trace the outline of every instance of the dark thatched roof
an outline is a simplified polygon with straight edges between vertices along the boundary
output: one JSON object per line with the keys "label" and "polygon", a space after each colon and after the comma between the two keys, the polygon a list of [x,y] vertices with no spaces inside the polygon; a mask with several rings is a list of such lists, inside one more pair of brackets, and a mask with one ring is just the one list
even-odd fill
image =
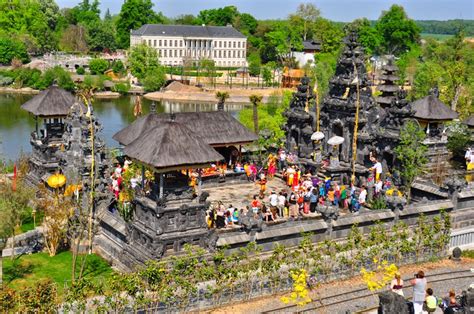
{"label": "dark thatched roof", "polygon": [[397,85],[378,85],[376,89],[379,91],[386,92],[397,92],[399,90],[399,86]]}
{"label": "dark thatched roof", "polygon": [[173,169],[191,167],[197,165],[204,165],[224,159],[223,156],[218,153],[211,146],[194,136],[192,131],[180,123],[173,121],[162,121],[162,122],[147,130],[131,143],[124,148],[124,153],[130,157],[155,168],[159,171],[164,171]]}
{"label": "dark thatched roof", "polygon": [[[194,136],[208,144],[214,146],[225,146],[229,145],[250,143],[258,139],[257,135],[245,127],[228,113],[223,111],[215,111],[211,112],[201,112],[175,113],[175,120],[184,125],[193,132]],[[137,138],[144,132],[153,127],[165,121],[170,120],[170,114],[157,114],[151,113],[136,120],[130,125],[115,134],[113,138],[123,145],[128,145]]]}
{"label": "dark thatched roof", "polygon": [[458,113],[452,110],[446,105],[442,102],[433,94],[417,100],[412,103],[412,108],[415,112],[414,117],[418,119],[427,120],[450,120],[458,118]]}
{"label": "dark thatched roof", "polygon": [[463,121],[463,123],[470,127],[474,127],[474,115],[471,115],[471,116],[467,118],[467,119]]}
{"label": "dark thatched roof", "polygon": [[25,103],[20,107],[36,116],[44,117],[59,116],[64,116],[68,115],[70,108],[75,102],[75,98],[72,94],[61,88],[57,86],[51,86],[51,87],[41,92]]}

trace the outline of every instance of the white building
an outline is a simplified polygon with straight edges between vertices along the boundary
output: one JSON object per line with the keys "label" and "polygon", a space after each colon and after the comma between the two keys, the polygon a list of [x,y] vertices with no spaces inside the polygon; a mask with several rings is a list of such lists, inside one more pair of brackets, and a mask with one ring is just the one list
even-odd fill
{"label": "white building", "polygon": [[185,60],[192,60],[209,59],[215,61],[216,66],[235,67],[247,66],[246,58],[247,38],[237,30],[231,26],[202,26],[178,25],[146,24],[136,30],[131,30],[131,46],[144,43],[158,50],[161,64],[168,65],[182,65]]}

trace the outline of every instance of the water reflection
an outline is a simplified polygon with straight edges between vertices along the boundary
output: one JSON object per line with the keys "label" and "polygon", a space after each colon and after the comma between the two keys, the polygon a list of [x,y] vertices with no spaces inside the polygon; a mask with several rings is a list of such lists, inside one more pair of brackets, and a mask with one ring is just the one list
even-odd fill
{"label": "water reflection", "polygon": [[[35,124],[33,116],[20,108],[21,105],[32,97],[31,95],[18,95],[0,94],[0,157],[9,160],[17,159],[21,152],[28,152],[31,150],[29,142],[30,133],[33,131]],[[109,147],[116,147],[117,143],[112,139],[112,135],[135,120],[133,112],[136,96],[128,96],[115,99],[97,99],[93,101],[94,111],[103,126],[102,136]],[[172,102],[164,101],[162,102],[156,102],[156,109],[158,113],[168,112],[188,112],[211,111],[217,110],[217,103],[193,102]],[[245,104],[227,104],[225,110],[229,111],[236,118],[238,111],[244,108]],[[142,98],[142,106],[144,114],[149,113],[152,101]]]}

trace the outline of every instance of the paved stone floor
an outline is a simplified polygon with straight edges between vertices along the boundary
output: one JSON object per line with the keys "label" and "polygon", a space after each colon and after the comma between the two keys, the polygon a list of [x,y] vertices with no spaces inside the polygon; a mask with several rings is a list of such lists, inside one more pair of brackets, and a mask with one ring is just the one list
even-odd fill
{"label": "paved stone floor", "polygon": [[[249,205],[254,195],[259,194],[260,189],[260,185],[250,182],[246,183],[231,184],[221,183],[221,185],[216,187],[203,188],[202,190],[208,192],[210,195],[208,199],[213,204],[221,200],[227,208],[230,204],[239,209]],[[268,181],[267,188],[264,200],[266,202],[268,201],[268,197],[272,191],[279,192],[283,190],[290,191],[286,186],[284,181],[278,178],[274,178]]]}

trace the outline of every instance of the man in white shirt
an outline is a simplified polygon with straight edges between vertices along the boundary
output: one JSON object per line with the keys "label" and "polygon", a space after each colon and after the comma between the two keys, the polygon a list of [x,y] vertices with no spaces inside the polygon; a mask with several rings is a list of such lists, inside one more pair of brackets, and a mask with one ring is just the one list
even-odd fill
{"label": "man in white shirt", "polygon": [[278,195],[273,191],[272,191],[270,196],[269,197],[269,201],[271,209],[272,212],[276,212],[276,211],[278,208]]}
{"label": "man in white shirt", "polygon": [[284,216],[284,210],[286,202],[286,198],[281,191],[278,196],[278,204],[279,216],[283,218]]}

